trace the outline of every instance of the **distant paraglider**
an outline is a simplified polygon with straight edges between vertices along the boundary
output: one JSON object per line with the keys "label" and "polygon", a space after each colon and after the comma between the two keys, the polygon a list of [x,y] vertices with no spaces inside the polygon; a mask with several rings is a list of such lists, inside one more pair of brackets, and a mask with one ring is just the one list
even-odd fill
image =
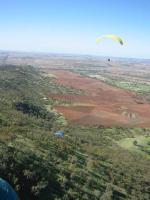
{"label": "distant paraglider", "polygon": [[98,43],[104,40],[105,39],[109,39],[109,38],[120,43],[120,45],[123,45],[123,41],[122,38],[116,35],[112,34],[106,34],[108,35],[104,35],[102,36],[97,38],[96,41]]}
{"label": "distant paraglider", "polygon": [[54,133],[55,136],[61,138],[65,137],[64,136],[64,131],[58,131]]}
{"label": "distant paraglider", "polygon": [[[123,45],[124,44],[122,38],[116,35],[112,34],[108,34],[101,36],[96,39],[96,42],[99,43],[105,39],[111,39],[117,42],[121,45]],[[107,61],[110,62],[110,60],[108,57]]]}

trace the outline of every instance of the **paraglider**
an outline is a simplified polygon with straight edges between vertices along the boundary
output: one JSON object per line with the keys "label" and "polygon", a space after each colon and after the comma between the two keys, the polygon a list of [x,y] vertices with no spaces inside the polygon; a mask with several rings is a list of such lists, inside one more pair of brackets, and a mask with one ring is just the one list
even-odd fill
{"label": "paraglider", "polygon": [[53,134],[57,137],[63,138],[64,136],[64,131],[58,131]]}
{"label": "paraglider", "polygon": [[108,35],[104,35],[102,36],[97,38],[96,41],[98,43],[105,39],[109,39],[109,38],[119,43],[121,44],[119,45],[123,45],[123,41],[122,38],[116,35],[112,34],[106,34]]}
{"label": "paraglider", "polygon": [[[99,43],[105,39],[111,39],[117,42],[121,45],[125,44],[124,43],[121,37],[118,36],[113,34],[108,34],[101,36],[96,39],[96,42]],[[110,62],[110,60],[108,57],[107,61]]]}
{"label": "paraglider", "polygon": [[10,185],[4,180],[0,178],[0,199],[3,200],[19,200],[19,198],[18,198],[16,193]]}

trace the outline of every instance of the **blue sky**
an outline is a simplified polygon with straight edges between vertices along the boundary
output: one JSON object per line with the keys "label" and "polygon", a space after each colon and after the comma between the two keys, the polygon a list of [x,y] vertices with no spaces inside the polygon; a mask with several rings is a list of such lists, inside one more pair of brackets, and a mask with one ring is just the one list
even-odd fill
{"label": "blue sky", "polygon": [[[0,0],[0,50],[13,50],[45,52],[64,53],[86,54],[125,57],[129,57],[150,58],[150,0]],[[96,44],[95,40],[99,36],[110,33],[116,34],[124,38],[125,45],[121,46],[113,41],[109,40],[105,40],[100,44]]]}

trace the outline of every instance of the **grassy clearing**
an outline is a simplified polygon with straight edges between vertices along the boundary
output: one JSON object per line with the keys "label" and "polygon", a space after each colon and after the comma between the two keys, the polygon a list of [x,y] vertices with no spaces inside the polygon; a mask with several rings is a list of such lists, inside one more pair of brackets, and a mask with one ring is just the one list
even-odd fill
{"label": "grassy clearing", "polygon": [[132,138],[127,138],[121,139],[121,140],[117,142],[119,146],[130,151],[134,151],[138,153],[143,153],[141,154],[149,155],[150,157],[150,136],[144,136],[140,135],[142,136],[137,135],[139,136],[135,136]]}

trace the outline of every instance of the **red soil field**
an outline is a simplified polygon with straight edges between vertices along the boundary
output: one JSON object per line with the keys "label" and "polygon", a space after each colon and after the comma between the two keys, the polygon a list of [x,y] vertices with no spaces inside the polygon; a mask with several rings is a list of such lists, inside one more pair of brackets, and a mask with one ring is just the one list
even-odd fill
{"label": "red soil field", "polygon": [[49,70],[48,72],[55,75],[57,83],[61,85],[74,88],[83,90],[84,95],[75,95],[49,94],[49,96],[58,99],[64,100],[71,104],[66,106],[56,106],[55,109],[60,112],[63,113],[67,120],[72,123],[83,125],[100,125],[108,127],[150,127],[150,105],[145,100],[141,98],[133,92],[113,87],[101,81],[79,75],[79,74],[67,71],[61,70]]}

